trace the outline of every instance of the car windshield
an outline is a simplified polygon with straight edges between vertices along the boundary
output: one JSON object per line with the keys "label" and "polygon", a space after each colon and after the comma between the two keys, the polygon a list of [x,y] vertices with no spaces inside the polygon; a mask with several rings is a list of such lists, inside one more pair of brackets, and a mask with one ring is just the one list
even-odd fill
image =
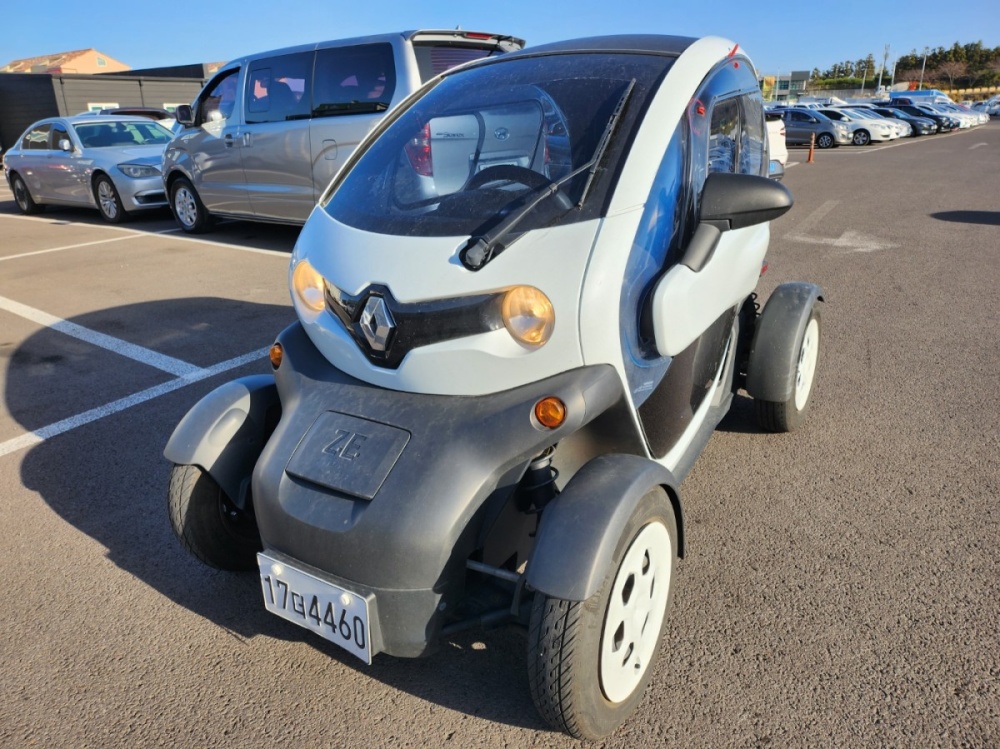
{"label": "car windshield", "polygon": [[155,145],[165,145],[173,138],[171,131],[156,122],[146,119],[132,121],[94,122],[81,123],[72,125],[84,148],[98,148]]}
{"label": "car windshield", "polygon": [[[669,56],[580,53],[503,60],[447,76],[405,111],[399,113],[383,132],[330,189],[321,205],[337,221],[366,231],[411,236],[462,236],[487,231],[507,215],[524,212],[518,219],[518,231],[598,217],[622,153],[645,108],[651,92],[674,60]],[[586,166],[611,128],[615,132],[593,174]],[[619,119],[613,116],[624,103]]]}

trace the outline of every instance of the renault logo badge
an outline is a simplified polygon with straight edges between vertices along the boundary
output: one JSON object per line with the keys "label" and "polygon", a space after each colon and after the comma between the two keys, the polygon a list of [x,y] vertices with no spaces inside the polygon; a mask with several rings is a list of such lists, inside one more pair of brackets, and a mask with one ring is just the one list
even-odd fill
{"label": "renault logo badge", "polygon": [[388,308],[383,299],[378,296],[371,296],[366,303],[360,318],[360,328],[372,350],[382,352],[386,350],[390,336],[395,328],[395,324]]}

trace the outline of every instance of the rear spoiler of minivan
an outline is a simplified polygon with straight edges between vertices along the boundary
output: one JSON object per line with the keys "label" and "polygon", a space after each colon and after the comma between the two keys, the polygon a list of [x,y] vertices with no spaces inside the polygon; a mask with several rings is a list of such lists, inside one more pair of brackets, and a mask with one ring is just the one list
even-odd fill
{"label": "rear spoiler of minivan", "polygon": [[524,48],[525,40],[513,36],[471,31],[464,31],[460,29],[448,30],[430,30],[426,29],[404,32],[404,38],[416,44],[428,44],[485,47],[492,46],[503,52],[513,52]]}

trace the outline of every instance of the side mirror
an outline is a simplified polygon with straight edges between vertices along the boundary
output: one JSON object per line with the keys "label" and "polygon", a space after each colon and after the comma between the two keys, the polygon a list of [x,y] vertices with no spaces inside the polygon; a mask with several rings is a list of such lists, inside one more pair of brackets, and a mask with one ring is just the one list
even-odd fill
{"label": "side mirror", "polygon": [[66,138],[63,138],[58,141],[58,147],[60,151],[67,152],[71,152],[73,149],[73,147],[70,140]]}
{"label": "side mirror", "polygon": [[705,181],[701,202],[699,224],[680,262],[696,272],[702,269],[713,254],[722,232],[744,228],[777,219],[789,210],[793,204],[791,193],[784,185],[770,178],[756,175],[723,173],[711,173]]}
{"label": "side mirror", "polygon": [[194,126],[194,117],[191,106],[187,104],[181,104],[176,107],[174,114],[174,116],[177,122],[186,127]]}

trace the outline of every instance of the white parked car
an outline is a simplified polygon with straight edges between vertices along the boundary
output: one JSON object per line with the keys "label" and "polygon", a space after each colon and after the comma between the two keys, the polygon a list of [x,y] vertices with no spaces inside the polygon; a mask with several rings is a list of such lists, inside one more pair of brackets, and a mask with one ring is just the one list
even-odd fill
{"label": "white parked car", "polygon": [[769,177],[780,180],[783,178],[788,156],[786,141],[785,124],[779,112],[765,112],[768,142],[769,162]]}
{"label": "white parked car", "polygon": [[854,145],[864,146],[874,141],[880,142],[893,140],[897,138],[896,129],[890,125],[887,120],[877,120],[873,116],[860,111],[851,110],[840,108],[827,108],[818,110],[831,119],[847,126],[850,131],[851,141]]}

